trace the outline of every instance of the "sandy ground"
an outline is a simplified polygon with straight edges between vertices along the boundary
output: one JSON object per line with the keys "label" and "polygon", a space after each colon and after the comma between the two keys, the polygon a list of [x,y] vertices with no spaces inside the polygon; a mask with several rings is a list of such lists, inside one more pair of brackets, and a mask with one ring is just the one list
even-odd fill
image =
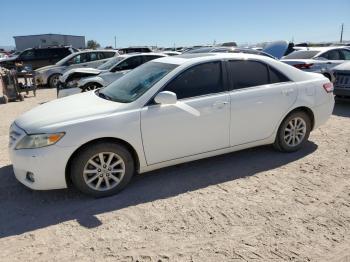
{"label": "sandy ground", "polygon": [[296,153],[284,154],[276,152],[270,147],[261,147],[176,166],[134,178],[128,188],[117,196],[95,200],[82,195],[73,189],[41,192],[35,192],[25,188],[15,180],[7,150],[9,125],[18,115],[42,102],[55,98],[55,90],[40,90],[37,97],[27,97],[24,102],[15,102],[0,106],[0,261],[340,261],[350,261],[350,102],[337,102],[334,113],[328,123],[312,133],[310,141],[304,149]]}

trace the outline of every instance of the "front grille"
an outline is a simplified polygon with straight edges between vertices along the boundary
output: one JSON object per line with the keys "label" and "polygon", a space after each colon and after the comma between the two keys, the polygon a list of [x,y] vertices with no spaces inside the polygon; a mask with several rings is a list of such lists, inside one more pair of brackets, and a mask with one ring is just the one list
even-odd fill
{"label": "front grille", "polygon": [[25,134],[23,130],[18,127],[15,123],[13,123],[10,128],[9,135],[9,147],[12,147],[19,139],[20,138]]}
{"label": "front grille", "polygon": [[336,77],[335,86],[335,87],[346,88],[350,88],[350,74],[338,73],[334,76]]}

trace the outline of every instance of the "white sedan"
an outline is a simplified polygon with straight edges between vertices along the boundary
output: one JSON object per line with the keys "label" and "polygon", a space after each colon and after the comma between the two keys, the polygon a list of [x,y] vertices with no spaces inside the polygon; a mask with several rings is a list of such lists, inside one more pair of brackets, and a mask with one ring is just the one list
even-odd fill
{"label": "white sedan", "polygon": [[16,178],[29,188],[42,190],[64,188],[71,183],[84,193],[97,197],[115,194],[125,187],[135,173],[141,173],[168,166],[261,145],[272,144],[280,151],[292,152],[301,148],[308,139],[310,132],[325,122],[330,116],[334,107],[333,86],[322,74],[307,73],[268,57],[241,53],[235,54],[212,53],[184,55],[156,59],[137,68],[103,89],[83,93],[42,104],[16,119],[10,130],[10,154]]}

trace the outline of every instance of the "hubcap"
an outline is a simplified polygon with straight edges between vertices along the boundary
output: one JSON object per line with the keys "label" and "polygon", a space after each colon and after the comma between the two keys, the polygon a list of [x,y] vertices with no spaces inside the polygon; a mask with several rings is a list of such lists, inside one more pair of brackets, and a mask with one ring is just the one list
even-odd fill
{"label": "hubcap", "polygon": [[125,173],[125,164],[122,158],[117,154],[113,152],[102,152],[91,157],[87,162],[84,168],[83,175],[85,183],[91,188],[98,191],[104,191],[109,190],[115,187],[119,184],[123,177]]}
{"label": "hubcap", "polygon": [[284,140],[288,146],[294,147],[300,144],[303,140],[305,136],[306,132],[306,123],[303,118],[297,117],[292,119],[288,122],[288,123],[284,131]]}

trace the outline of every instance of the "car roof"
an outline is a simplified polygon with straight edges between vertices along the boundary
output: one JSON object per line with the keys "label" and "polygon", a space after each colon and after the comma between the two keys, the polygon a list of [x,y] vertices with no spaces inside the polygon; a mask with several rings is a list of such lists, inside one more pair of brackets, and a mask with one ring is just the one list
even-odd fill
{"label": "car roof", "polygon": [[162,56],[166,57],[167,55],[162,53],[148,52],[143,53],[141,52],[134,52],[136,53],[131,53],[123,54],[119,55],[119,57],[126,58],[130,57],[143,55],[152,56]]}
{"label": "car roof", "polygon": [[267,60],[270,60],[268,61],[275,60],[267,56],[257,55],[253,54],[239,53],[196,53],[192,54],[185,54],[174,56],[170,56],[162,58],[153,61],[164,63],[174,64],[179,65],[188,63],[189,64],[193,63],[210,61],[214,60],[223,59],[251,59],[258,60],[262,61]]}
{"label": "car roof", "polygon": [[349,49],[349,47],[345,46],[328,46],[326,47],[307,47],[306,49],[302,49],[302,51],[316,51],[323,52],[335,49],[339,49],[344,48]]}

